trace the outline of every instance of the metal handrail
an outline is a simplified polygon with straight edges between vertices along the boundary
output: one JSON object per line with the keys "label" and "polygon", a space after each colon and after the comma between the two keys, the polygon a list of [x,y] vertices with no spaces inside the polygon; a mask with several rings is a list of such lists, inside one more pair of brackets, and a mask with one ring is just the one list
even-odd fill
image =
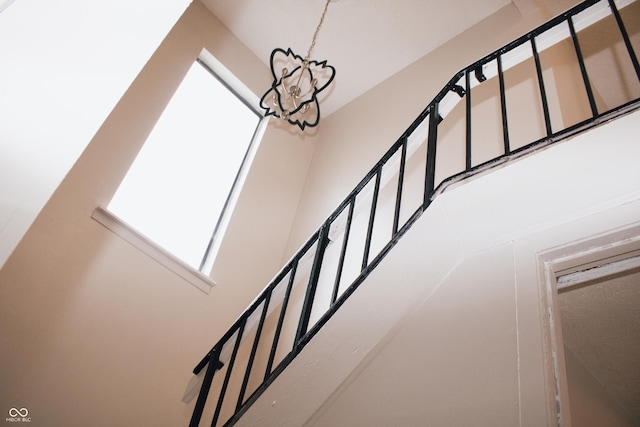
{"label": "metal handrail", "polygon": [[[210,425],[217,426],[220,419],[230,386],[238,389],[228,419],[222,422],[225,426],[234,424],[250,406],[287,366],[359,286],[440,193],[453,184],[533,152],[640,107],[640,98],[627,100],[602,112],[595,98],[593,85],[578,37],[579,31],[607,16],[613,16],[637,80],[640,84],[640,66],[619,10],[636,0],[588,0],[458,72],[437,95],[359,183],[197,365],[193,372],[197,375],[206,369],[190,425],[194,427],[200,424],[216,371],[225,371]],[[585,120],[554,131],[540,53],[562,40],[571,40],[591,113]],[[505,84],[505,72],[532,57],[544,122],[544,136],[522,147],[515,147],[510,132]],[[487,161],[474,165],[472,154],[472,107],[471,96],[474,89],[494,77],[498,77],[503,153]],[[436,183],[438,129],[463,98],[465,122],[465,167],[461,170]],[[409,158],[426,139],[423,191],[420,204],[403,219],[405,176]],[[381,203],[381,192],[392,179],[396,179],[396,188],[391,201],[393,212],[388,241],[372,257],[372,245]],[[294,333],[290,335],[290,347],[283,351],[283,333],[287,315],[291,315],[292,295],[306,281],[302,306],[295,313],[299,319]],[[362,213],[366,224],[363,252],[354,259],[352,245],[357,214]],[[332,286],[328,306],[322,315],[312,321],[319,283]],[[241,344],[246,341],[251,344],[249,355],[237,379],[232,380]],[[343,286],[346,262],[357,263],[358,273],[347,287]],[[325,256],[330,243],[340,242],[330,259]],[[265,368],[256,378],[255,363],[260,358]],[[320,277],[328,271],[336,272],[328,278]],[[271,338],[270,346],[263,347],[266,338]],[[335,263],[335,270],[327,270],[330,262]],[[362,211],[369,206],[368,216]],[[265,328],[270,331],[265,338]]]}

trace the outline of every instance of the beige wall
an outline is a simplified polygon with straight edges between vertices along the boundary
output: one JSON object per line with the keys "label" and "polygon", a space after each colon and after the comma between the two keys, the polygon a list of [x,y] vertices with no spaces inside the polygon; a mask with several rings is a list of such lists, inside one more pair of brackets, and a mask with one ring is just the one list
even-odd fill
{"label": "beige wall", "polygon": [[4,264],[34,220],[115,105],[191,0],[167,2],[144,0],[133,3],[123,0],[89,4],[82,0],[29,0],[11,3],[0,15],[0,56],[2,60],[0,86],[0,219],[0,268]]}
{"label": "beige wall", "polygon": [[[540,9],[523,17],[514,4],[507,6],[383,82],[322,121],[315,151],[287,248],[287,254],[293,253],[349,193],[456,72],[555,16],[578,4],[578,0],[539,0]],[[553,129],[557,130],[585,119],[590,113],[573,49],[567,40],[540,54],[545,73],[545,81],[552,117]],[[514,149],[544,136],[544,127],[537,83],[532,76],[534,69],[533,60],[528,60],[505,76],[510,110],[511,144]],[[476,115],[473,123],[483,125],[483,131],[489,130],[491,135],[497,136],[501,130],[496,119],[489,125]],[[499,100],[496,95],[484,96],[481,89],[474,99],[474,106],[485,101],[497,109]],[[588,46],[591,50],[585,53],[589,61],[595,49],[589,41],[598,35],[592,31],[581,35],[582,47]],[[493,156],[502,147],[495,143],[483,153],[475,153],[476,158],[486,159]],[[623,9],[623,16],[631,24],[638,3]],[[453,146],[444,144],[438,153],[458,153],[463,148],[460,144]],[[455,136],[463,135],[464,127],[446,130],[449,120],[441,131],[450,132]],[[589,71],[602,78],[605,74],[592,66]],[[464,107],[460,104],[451,114],[462,114]],[[439,180],[449,175],[437,170]],[[459,165],[454,163],[447,172],[453,172]],[[512,109],[514,100],[521,108]],[[485,86],[498,83],[486,82]]]}
{"label": "beige wall", "polygon": [[[523,33],[539,21],[537,14],[524,20],[512,5],[491,18],[380,85],[323,121],[318,128],[318,145],[313,158],[303,197],[287,252],[287,257],[304,242],[319,223],[339,202],[376,161],[404,130],[400,128],[413,118],[405,109],[413,104],[417,115],[430,99],[425,96],[422,100],[406,88],[427,87],[437,93],[463,62],[446,53],[466,47],[463,51],[475,59],[495,48],[477,43],[469,45],[469,40],[483,39],[495,28],[509,21]],[[506,72],[507,100],[509,106],[512,150],[544,136],[544,123],[534,63],[530,60]],[[484,83],[473,91],[475,144],[474,157],[476,164],[501,154],[502,146],[501,125],[498,114],[500,104],[496,78]],[[438,150],[439,166],[438,181],[461,170],[455,156],[464,148],[464,103],[460,103],[440,127]],[[362,209],[356,212],[349,237],[350,244],[341,281],[342,292],[359,274],[371,198],[370,194],[363,197]],[[341,233],[332,234],[332,243],[326,250],[310,323],[318,319],[328,308],[343,237]],[[394,188],[397,181],[397,164],[388,175],[394,175],[381,192],[372,247],[372,256],[389,241],[395,198]],[[425,166],[424,144],[407,165],[407,182],[403,195],[403,219],[416,210],[422,201],[422,189],[419,185]],[[297,326],[304,297],[305,278],[296,280],[297,286],[289,302],[285,324],[278,349],[280,358],[290,351]],[[272,302],[270,308],[273,312],[265,325],[254,368],[258,373],[263,371],[280,308]],[[562,125],[555,95],[554,75],[550,66],[545,75],[549,99],[557,124]],[[394,105],[381,99],[394,96],[406,98],[407,104],[385,110],[372,110],[371,105]],[[228,398],[233,401],[238,390],[243,368],[229,387]],[[240,353],[247,355],[254,340],[246,331]],[[444,76],[436,83],[423,78],[433,67]],[[505,42],[519,34],[511,27],[512,34],[505,36]],[[499,37],[489,36],[492,42],[503,43]],[[287,279],[279,285],[281,295]],[[393,135],[386,140],[379,135]],[[299,271],[296,277],[306,275]]]}
{"label": "beige wall", "polygon": [[632,427],[633,423],[623,407],[613,398],[573,352],[565,346],[564,352],[567,376],[567,380],[572,426],[589,427],[607,426],[612,427]]}
{"label": "beige wall", "polygon": [[[404,70],[324,120],[316,132],[304,138],[275,122],[266,132],[211,274],[218,285],[207,296],[90,219],[93,208],[107,203],[165,105],[198,53],[205,47],[258,94],[268,83],[269,70],[196,1],[186,12],[103,125],[0,273],[0,336],[3,342],[0,354],[0,409],[17,405],[28,407],[35,425],[185,425],[193,406],[180,403],[190,370],[289,257],[353,187],[456,71],[540,23],[539,13],[523,19],[513,5],[506,8]],[[504,33],[494,31],[499,26],[506,26]],[[70,420],[69,401],[75,409]]]}
{"label": "beige wall", "polygon": [[553,354],[549,343],[552,329],[548,305],[552,301],[543,266],[543,262],[637,237],[640,214],[640,171],[633,165],[640,149],[634,138],[639,112],[634,113],[445,192],[428,209],[373,272],[246,414],[241,425],[280,426],[356,426],[422,425],[447,426],[469,425],[492,426],[553,426],[555,417],[555,388],[551,374]]}
{"label": "beige wall", "polygon": [[322,121],[316,149],[307,180],[289,244],[289,250],[294,251],[321,223],[346,196],[427,105],[456,72],[540,24],[543,20],[538,12],[523,18],[514,5],[509,5],[404,69]]}
{"label": "beige wall", "polygon": [[[523,18],[513,4],[504,8],[472,28],[390,78],[324,120],[321,124],[316,148],[289,241],[287,252],[294,252],[347,195],[456,72],[540,24],[541,16],[536,13]],[[509,103],[512,149],[534,141],[545,134],[533,59],[524,64],[516,67],[506,74],[507,95]],[[499,101],[496,77],[473,90],[475,137],[474,165],[501,154],[502,146],[501,125],[498,118]],[[464,169],[464,102],[460,102],[439,128],[437,182]],[[419,185],[425,174],[426,143],[422,145],[407,164],[407,176],[403,196],[402,216],[404,220],[418,208],[422,201],[423,188]],[[359,244],[362,248],[369,215],[370,196],[364,198],[362,210],[355,218],[342,282],[346,287],[358,275],[363,251],[352,249]],[[376,231],[373,237],[372,258],[389,240],[393,218],[394,188],[397,182],[397,164],[389,184],[381,193],[380,210],[376,215]],[[318,298],[325,307],[333,284],[333,275],[343,236],[339,235],[328,248],[324,265],[332,272],[320,280],[328,285],[320,288]],[[553,88],[553,73],[545,72],[549,86]],[[494,28],[505,28],[500,33]]]}
{"label": "beige wall", "polygon": [[313,146],[310,140],[301,141],[276,125],[268,129],[256,157],[227,234],[229,244],[222,245],[213,275],[218,284],[208,296],[100,225],[89,216],[98,205],[106,205],[178,84],[203,47],[212,53],[257,94],[269,84],[269,69],[219,23],[199,2],[192,3],[114,109],[43,210],[0,273],[0,410],[5,412],[12,407],[27,407],[34,426],[186,425],[192,406],[180,402],[193,367],[279,268],[288,231],[297,203]]}

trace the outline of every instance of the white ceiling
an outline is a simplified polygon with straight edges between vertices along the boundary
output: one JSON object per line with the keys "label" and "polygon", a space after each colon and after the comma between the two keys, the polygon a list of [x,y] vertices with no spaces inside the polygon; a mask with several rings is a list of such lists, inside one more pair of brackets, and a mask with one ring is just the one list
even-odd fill
{"label": "white ceiling", "polygon": [[[321,100],[323,117],[331,113],[403,68],[422,57],[453,37],[512,2],[508,0],[333,0],[329,5],[328,11],[311,58],[319,61],[325,60],[336,68],[336,78],[332,86]],[[325,0],[201,0],[203,4],[229,28],[231,32],[267,64],[274,48],[291,48],[298,55],[305,56],[325,5]],[[536,0],[512,0],[524,15],[536,8]]]}

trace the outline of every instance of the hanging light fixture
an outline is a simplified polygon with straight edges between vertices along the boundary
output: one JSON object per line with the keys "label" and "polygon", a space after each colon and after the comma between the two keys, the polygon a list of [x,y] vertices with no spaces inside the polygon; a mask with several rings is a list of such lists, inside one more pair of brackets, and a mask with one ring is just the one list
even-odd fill
{"label": "hanging light fixture", "polygon": [[262,97],[260,101],[260,107],[266,110],[266,116],[271,115],[287,121],[293,125],[298,125],[303,131],[306,126],[313,127],[318,124],[320,117],[320,112],[317,95],[329,86],[335,75],[335,67],[326,64],[326,60],[320,62],[309,59],[315,46],[317,36],[325,18],[329,4],[333,0],[326,0],[325,6],[306,56],[303,58],[293,52],[290,47],[286,51],[278,47],[271,52],[270,63],[273,80],[271,87]]}

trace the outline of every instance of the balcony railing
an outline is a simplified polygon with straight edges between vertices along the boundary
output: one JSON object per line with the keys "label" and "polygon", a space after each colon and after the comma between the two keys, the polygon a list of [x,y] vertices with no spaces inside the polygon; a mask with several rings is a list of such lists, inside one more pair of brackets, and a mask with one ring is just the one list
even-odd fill
{"label": "balcony railing", "polygon": [[[193,372],[204,376],[190,425],[198,426],[204,415],[212,426],[234,424],[249,407],[288,365],[358,287],[439,194],[453,184],[528,154],[632,110],[640,105],[640,66],[632,42],[640,36],[638,27],[629,34],[628,18],[639,15],[638,3],[632,0],[589,0],[487,56],[456,74],[370,171],[198,364]],[[604,38],[611,42],[605,49],[597,43]],[[218,396],[206,403],[211,390]]]}

